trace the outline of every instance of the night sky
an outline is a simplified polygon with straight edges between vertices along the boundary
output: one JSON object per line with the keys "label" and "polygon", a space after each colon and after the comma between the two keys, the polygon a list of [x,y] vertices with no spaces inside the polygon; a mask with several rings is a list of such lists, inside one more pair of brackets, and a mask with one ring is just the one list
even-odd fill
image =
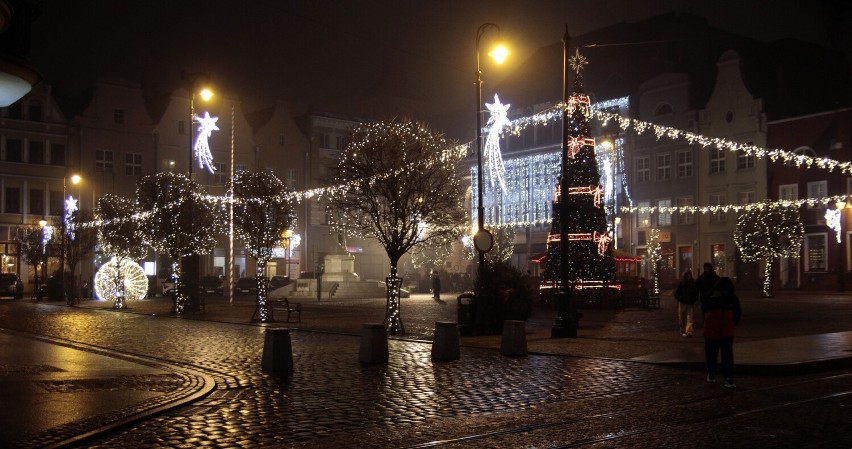
{"label": "night sky", "polygon": [[[573,36],[623,21],[632,22],[678,9],[708,18],[713,26],[764,40],[792,37],[829,45],[829,20],[842,20],[846,48],[850,48],[850,2],[723,0],[700,2],[668,0],[645,1],[609,0],[582,1],[376,0],[349,1],[307,0],[153,0],[147,1],[45,0],[42,14],[33,26],[31,58],[47,80],[69,94],[92,82],[96,76],[115,76],[157,85],[162,91],[180,87],[181,70],[209,72],[217,84],[240,95],[249,110],[269,106],[275,98],[332,110],[356,100],[385,73],[402,74],[418,96],[429,98],[438,110],[451,111],[469,107],[474,102],[475,32],[482,22],[496,22],[514,54],[504,67],[483,67],[484,82],[495,83],[540,47],[560,41],[566,25]],[[830,3],[842,4],[844,14],[827,13]],[[496,33],[489,31],[482,39],[482,54]]]}

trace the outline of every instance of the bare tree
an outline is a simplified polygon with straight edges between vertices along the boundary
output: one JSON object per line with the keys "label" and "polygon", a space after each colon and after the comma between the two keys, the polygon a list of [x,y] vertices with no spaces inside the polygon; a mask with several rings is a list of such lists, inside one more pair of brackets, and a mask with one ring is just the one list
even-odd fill
{"label": "bare tree", "polygon": [[739,215],[734,233],[734,240],[744,260],[765,261],[762,297],[772,297],[771,282],[771,270],[774,259],[781,257],[798,257],[804,237],[804,227],[801,222],[798,208],[794,206],[785,206],[767,200],[747,209]]}
{"label": "bare tree", "polygon": [[385,323],[391,335],[405,331],[400,316],[399,292],[402,279],[398,277],[397,267],[400,258],[410,250],[420,245],[431,246],[445,246],[462,235],[467,226],[461,158],[456,146],[424,124],[406,120],[373,123],[360,126],[353,131],[336,167],[330,167],[330,184],[337,186],[346,186],[333,191],[325,200],[328,206],[340,214],[340,220],[334,224],[337,229],[352,235],[376,239],[384,248],[390,260],[390,273],[386,279],[388,292]]}
{"label": "bare tree", "polygon": [[243,171],[237,174],[231,183],[234,195],[234,229],[241,240],[247,245],[248,253],[256,261],[257,307],[260,322],[270,321],[267,306],[268,280],[265,274],[267,263],[272,256],[274,248],[281,245],[285,231],[294,227],[296,221],[295,201],[282,181],[271,173]]}
{"label": "bare tree", "polygon": [[38,300],[42,299],[42,293],[41,285],[45,280],[39,281],[39,265],[44,263],[47,252],[48,242],[45,241],[45,235],[43,227],[37,226],[31,226],[27,227],[22,227],[18,229],[16,240],[18,244],[21,257],[25,263],[33,268],[34,275],[35,293]]}
{"label": "bare tree", "polygon": [[98,199],[96,210],[96,217],[99,222],[98,233],[99,242],[104,253],[115,258],[116,264],[115,276],[112,280],[115,293],[114,308],[126,308],[126,296],[124,292],[124,280],[122,276],[122,264],[138,260],[145,256],[147,249],[141,229],[141,221],[137,216],[137,212],[134,202],[130,199],[115,195],[107,194]]}
{"label": "bare tree", "polygon": [[181,174],[165,172],[141,177],[137,183],[137,201],[140,212],[144,215],[145,225],[142,229],[148,242],[154,249],[168,254],[172,262],[172,271],[175,277],[175,289],[176,293],[173,297],[173,312],[179,314],[188,309],[192,311],[198,310],[200,306],[198,295],[198,279],[185,279],[180,275],[179,264],[184,257],[184,264],[188,263],[186,257],[208,253],[214,248],[217,236],[223,231],[225,211],[222,202],[206,198],[199,184]]}

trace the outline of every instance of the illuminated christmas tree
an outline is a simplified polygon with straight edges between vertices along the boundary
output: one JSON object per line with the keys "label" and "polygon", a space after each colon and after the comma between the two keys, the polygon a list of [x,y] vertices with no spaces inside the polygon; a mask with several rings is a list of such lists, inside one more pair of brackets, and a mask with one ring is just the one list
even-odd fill
{"label": "illuminated christmas tree", "polygon": [[[561,278],[561,264],[566,262],[569,281],[575,285],[592,281],[608,281],[614,278],[615,268],[612,252],[612,237],[607,229],[606,214],[603,202],[603,190],[595,152],[595,140],[591,137],[590,116],[590,98],[583,94],[581,71],[587,60],[577,52],[569,61],[576,75],[571,96],[566,99],[569,115],[564,134],[567,144],[566,182],[558,184],[569,186],[565,198],[567,211],[565,223],[561,222],[558,212],[560,195],[558,186],[553,203],[553,221],[547,244],[547,263],[543,278],[557,283]],[[568,257],[567,261],[561,261],[560,234],[562,225],[566,227],[568,239]]]}

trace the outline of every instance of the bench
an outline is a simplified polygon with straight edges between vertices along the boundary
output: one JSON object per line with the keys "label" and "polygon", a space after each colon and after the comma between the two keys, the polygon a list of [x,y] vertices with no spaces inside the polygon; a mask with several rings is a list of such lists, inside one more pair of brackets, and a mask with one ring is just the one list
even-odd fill
{"label": "bench", "polygon": [[297,322],[301,323],[301,317],[302,303],[292,303],[292,305],[286,297],[280,300],[276,300],[272,301],[272,309],[275,311],[287,311],[287,322],[289,323],[293,314],[296,314]]}

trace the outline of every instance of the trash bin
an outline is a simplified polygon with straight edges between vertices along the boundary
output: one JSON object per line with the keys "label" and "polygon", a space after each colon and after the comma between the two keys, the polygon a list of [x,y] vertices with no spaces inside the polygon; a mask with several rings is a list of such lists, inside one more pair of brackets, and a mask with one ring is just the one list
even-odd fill
{"label": "trash bin", "polygon": [[457,297],[458,311],[458,316],[457,320],[459,333],[466,336],[474,334],[475,327],[476,307],[475,295],[471,293],[465,293]]}

